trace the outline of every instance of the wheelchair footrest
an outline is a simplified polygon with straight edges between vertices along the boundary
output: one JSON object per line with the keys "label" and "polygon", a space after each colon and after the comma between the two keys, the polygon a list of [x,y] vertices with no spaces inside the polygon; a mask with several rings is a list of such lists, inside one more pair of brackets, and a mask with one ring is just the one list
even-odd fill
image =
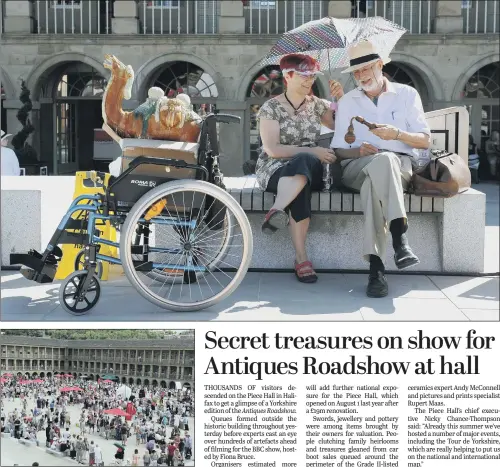
{"label": "wheelchair footrest", "polygon": [[53,282],[57,269],[57,258],[50,254],[45,262],[42,261],[42,255],[35,250],[30,250],[30,253],[16,254],[10,254],[10,262],[12,265],[17,264],[24,266],[20,271],[23,276],[29,280],[32,280],[39,283],[49,283]]}

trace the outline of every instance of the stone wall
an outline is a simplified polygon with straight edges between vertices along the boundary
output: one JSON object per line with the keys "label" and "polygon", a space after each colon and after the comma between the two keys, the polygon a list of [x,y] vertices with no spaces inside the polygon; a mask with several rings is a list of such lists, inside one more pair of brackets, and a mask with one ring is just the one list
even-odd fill
{"label": "stone wall", "polygon": [[[125,103],[124,108],[134,108],[146,95],[155,71],[168,62],[181,60],[190,62],[201,67],[213,77],[218,90],[217,109],[241,116],[243,121],[239,129],[230,124],[221,126],[221,149],[228,157],[222,161],[223,171],[226,175],[239,175],[248,145],[248,124],[245,120],[247,104],[245,100],[248,86],[261,68],[261,61],[278,37],[236,34],[197,36],[141,36],[137,35],[73,36],[44,36],[20,34],[10,34],[2,36],[2,46],[0,50],[0,65],[7,97],[3,104],[7,109],[7,126],[9,133],[16,133],[20,127],[15,116],[19,105],[19,78],[25,79],[32,94],[34,105],[33,119],[36,125],[42,84],[53,69],[64,62],[79,61],[90,65],[105,76],[109,75],[102,65],[105,52],[113,54],[134,68],[136,77],[131,101]],[[441,109],[460,102],[460,93],[468,78],[481,67],[499,60],[499,38],[495,35],[433,34],[403,35],[392,56],[392,62],[408,66],[426,87],[430,96],[425,110]],[[319,87],[325,98],[328,76],[320,78]],[[335,70],[332,76],[345,83],[346,76]],[[52,102],[49,98],[42,102]]]}
{"label": "stone wall", "polygon": [[194,337],[186,336],[154,340],[144,339],[128,340],[128,341],[108,339],[109,340],[68,340],[22,336],[2,335],[2,346],[7,345],[27,346],[56,347],[76,349],[99,349],[103,348],[110,349],[163,349],[167,350],[174,349],[183,349],[190,350],[194,349]]}

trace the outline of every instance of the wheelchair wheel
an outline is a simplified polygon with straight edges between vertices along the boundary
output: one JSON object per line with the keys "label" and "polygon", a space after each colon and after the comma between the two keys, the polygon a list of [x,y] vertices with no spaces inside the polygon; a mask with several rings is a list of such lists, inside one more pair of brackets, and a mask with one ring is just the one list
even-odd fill
{"label": "wheelchair wheel", "polygon": [[[242,281],[250,264],[253,248],[253,240],[249,222],[241,206],[225,191],[210,183],[194,180],[179,180],[158,186],[141,197],[128,214],[120,236],[120,255],[124,272],[131,283],[145,299],[161,307],[175,311],[195,311],[212,306],[230,295]],[[148,223],[149,238],[141,240],[143,250],[148,254],[138,256],[137,227]],[[225,211],[219,220],[220,225],[215,225],[213,207],[216,203]],[[150,217],[148,213],[155,212],[160,204],[163,208],[160,214]],[[206,199],[212,199],[214,203],[207,206]]]}
{"label": "wheelchair wheel", "polygon": [[[84,269],[84,249],[77,254],[77,255],[75,259],[75,271],[85,270]],[[95,274],[96,274],[99,279],[102,279],[103,269],[102,261],[98,260],[96,266]]]}
{"label": "wheelchair wheel", "polygon": [[84,296],[81,300],[77,300],[76,296],[80,291],[84,281],[88,273],[87,271],[75,271],[67,277],[60,287],[59,292],[59,296],[60,304],[64,310],[73,315],[80,316],[91,310],[97,303],[100,297],[101,290],[100,281],[98,277],[94,275],[89,287]]}
{"label": "wheelchair wheel", "polygon": [[[225,204],[224,207],[224,218],[219,217],[216,224],[210,213],[208,222],[203,221],[202,226],[203,230],[210,229],[212,225],[216,225],[217,230],[222,229],[221,233],[212,239],[217,242],[212,245],[211,265],[216,265],[225,259],[228,251],[233,234],[234,222],[231,216],[226,213]],[[162,268],[152,269],[148,275],[169,284],[173,283],[178,284],[182,283],[189,284],[197,282],[207,272],[199,271],[184,271],[173,268]],[[174,226],[171,230],[171,235],[175,237],[175,243],[182,246],[183,229]],[[144,244],[144,238],[139,240],[136,233],[134,246],[139,246]],[[155,233],[161,233],[161,226],[154,226],[153,237]],[[133,255],[133,261],[141,261],[141,255]],[[197,265],[197,257],[193,262]],[[214,211],[214,206],[211,206],[212,212]],[[217,205],[222,204],[217,200]],[[215,252],[216,248],[218,248],[218,252]]]}

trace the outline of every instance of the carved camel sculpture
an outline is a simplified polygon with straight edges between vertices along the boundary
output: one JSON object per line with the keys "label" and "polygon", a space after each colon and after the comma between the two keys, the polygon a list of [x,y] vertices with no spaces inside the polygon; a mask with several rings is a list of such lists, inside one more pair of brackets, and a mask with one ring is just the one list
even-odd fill
{"label": "carved camel sculpture", "polygon": [[180,94],[175,98],[166,98],[162,89],[157,88],[150,88],[147,101],[133,111],[127,112],[122,109],[122,99],[130,100],[134,78],[134,71],[130,65],[126,66],[114,56],[107,54],[103,66],[112,72],[104,94],[102,104],[102,114],[104,122],[122,138],[141,138],[187,142],[197,142],[201,128],[201,117],[192,110],[189,96]]}

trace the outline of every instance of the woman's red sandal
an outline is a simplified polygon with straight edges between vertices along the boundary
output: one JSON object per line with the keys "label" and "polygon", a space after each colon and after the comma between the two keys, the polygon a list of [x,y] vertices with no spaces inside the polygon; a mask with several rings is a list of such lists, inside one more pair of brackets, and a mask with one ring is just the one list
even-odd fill
{"label": "woman's red sandal", "polygon": [[275,232],[279,229],[286,227],[288,225],[289,221],[288,215],[283,211],[278,209],[271,209],[266,215],[264,221],[262,225],[262,232],[267,234],[271,234]]}
{"label": "woman's red sandal", "polygon": [[299,264],[295,261],[295,274],[298,280],[299,281],[305,283],[315,283],[318,279],[316,274],[310,261],[306,261]]}

